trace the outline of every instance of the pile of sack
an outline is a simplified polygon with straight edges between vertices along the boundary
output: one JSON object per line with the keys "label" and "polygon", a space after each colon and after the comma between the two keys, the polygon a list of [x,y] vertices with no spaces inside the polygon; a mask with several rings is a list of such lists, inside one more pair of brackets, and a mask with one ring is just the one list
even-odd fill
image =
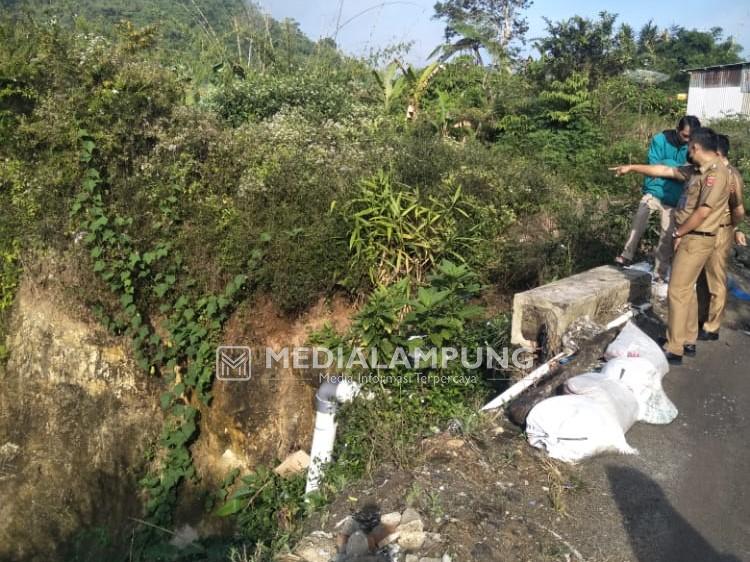
{"label": "pile of sack", "polygon": [[526,420],[528,441],[532,446],[545,449],[551,457],[568,462],[577,462],[587,457],[606,452],[637,453],[626,441],[625,434],[637,420],[653,424],[667,424],[674,420],[679,412],[663,391],[662,380],[669,368],[662,348],[632,322],[628,322],[614,341],[607,347],[605,355],[607,360],[600,372],[585,373],[567,380],[564,386],[565,394],[543,400],[531,410]]}

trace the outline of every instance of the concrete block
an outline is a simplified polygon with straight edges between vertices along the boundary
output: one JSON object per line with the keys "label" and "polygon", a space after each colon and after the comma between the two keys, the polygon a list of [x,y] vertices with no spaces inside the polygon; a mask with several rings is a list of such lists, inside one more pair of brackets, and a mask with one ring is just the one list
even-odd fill
{"label": "concrete block", "polygon": [[641,304],[650,301],[651,277],[647,272],[619,268],[615,266],[602,266],[514,295],[511,343],[536,348],[540,332],[545,327],[547,335],[547,351],[551,354],[560,351],[562,336],[571,324],[580,318],[587,316],[596,323],[605,324],[617,317],[628,303]]}

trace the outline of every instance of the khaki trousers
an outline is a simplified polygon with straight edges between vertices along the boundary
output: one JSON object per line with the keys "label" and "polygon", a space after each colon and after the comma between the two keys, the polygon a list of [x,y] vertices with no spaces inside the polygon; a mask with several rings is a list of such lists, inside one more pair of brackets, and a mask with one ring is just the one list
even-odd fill
{"label": "khaki trousers", "polygon": [[622,256],[629,260],[633,259],[637,251],[641,239],[648,226],[649,219],[652,212],[656,211],[660,212],[660,234],[659,241],[655,250],[655,266],[654,271],[657,277],[665,280],[673,253],[673,247],[672,232],[675,227],[672,207],[665,205],[658,199],[650,194],[646,194],[642,198],[633,219],[631,230],[623,251]]}
{"label": "khaki trousers", "polygon": [[729,256],[734,240],[734,229],[730,226],[720,227],[717,234],[714,249],[705,265],[705,274],[708,291],[710,296],[709,301],[708,315],[703,327],[704,331],[718,332],[721,326],[727,298],[727,267]]}
{"label": "khaki trousers", "polygon": [[666,350],[676,355],[683,356],[683,346],[687,343],[692,344],[696,342],[698,333],[698,304],[695,284],[699,275],[709,259],[711,253],[715,251],[716,237],[693,235],[688,234],[683,238],[674,257],[668,289],[668,321]]}

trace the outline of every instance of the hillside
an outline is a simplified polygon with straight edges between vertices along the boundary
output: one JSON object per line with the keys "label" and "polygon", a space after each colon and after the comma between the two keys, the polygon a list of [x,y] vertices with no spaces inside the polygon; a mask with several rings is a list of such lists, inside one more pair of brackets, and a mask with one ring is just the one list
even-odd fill
{"label": "hillside", "polygon": [[[407,473],[418,468],[423,442],[438,433],[489,429],[476,407],[522,372],[518,366],[499,371],[473,354],[471,364],[394,362],[383,381],[359,361],[325,369],[260,367],[246,384],[217,380],[218,346],[265,348],[323,347],[350,356],[356,350],[385,357],[421,346],[445,357],[448,349],[509,348],[509,302],[514,293],[611,261],[621,250],[641,195],[642,180],[632,175],[617,179],[607,167],[644,160],[651,135],[674,127],[686,111],[677,67],[687,61],[731,62],[741,50],[719,30],[632,28],[612,14],[552,21],[532,60],[520,59],[511,44],[523,38],[523,24],[509,45],[493,34],[491,12],[474,29],[459,25],[441,57],[418,69],[403,63],[398,46],[369,62],[344,55],[331,40],[309,41],[292,21],[277,22],[240,3],[94,0],[79,2],[4,2],[0,26],[0,411],[0,486],[15,503],[0,506],[0,560],[235,561],[267,561],[291,549],[314,514],[323,529],[328,506],[347,504],[341,492],[360,488],[385,465]],[[356,400],[340,410],[333,460],[318,491],[305,497],[305,474],[284,478],[271,470],[297,450],[309,451],[315,416],[313,396],[326,376],[342,373],[361,382],[371,400]],[[725,119],[711,125],[731,138],[731,158],[750,181],[750,127],[747,120]],[[640,84],[628,70],[661,68],[671,81]],[[170,542],[188,524],[199,535],[186,550]],[[650,256],[658,235],[654,224],[639,247],[639,258]],[[515,437],[505,444],[509,453],[521,444]]]}
{"label": "hillside", "polygon": [[280,22],[263,13],[254,3],[240,0],[122,0],[108,1],[86,0],[82,1],[62,0],[43,1],[33,0],[3,0],[3,14],[19,19],[30,17],[39,22],[53,19],[67,26],[76,25],[80,31],[114,37],[127,21],[135,29],[146,28],[153,29],[153,39],[168,61],[177,62],[182,56],[199,57],[209,51],[216,58],[229,52],[240,59],[268,57],[273,58],[276,47],[282,52],[290,51],[297,60],[313,53],[314,43],[302,34],[293,20]]}

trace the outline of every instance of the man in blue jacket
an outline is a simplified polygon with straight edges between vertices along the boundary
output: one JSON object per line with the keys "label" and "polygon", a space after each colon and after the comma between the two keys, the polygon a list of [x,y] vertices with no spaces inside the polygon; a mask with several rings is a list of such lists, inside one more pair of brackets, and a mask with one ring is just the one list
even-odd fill
{"label": "man in blue jacket", "polygon": [[[674,229],[673,211],[679,200],[683,190],[683,183],[674,180],[647,176],[644,180],[642,189],[643,195],[633,220],[631,231],[622,253],[614,259],[619,265],[630,265],[637,250],[642,236],[648,226],[649,217],[653,211],[659,211],[661,228],[660,237],[655,252],[654,279],[665,282],[673,253],[673,244],[671,234]],[[692,130],[700,127],[700,121],[695,116],[685,116],[680,119],[676,129],[665,131],[654,136],[650,144],[647,161],[651,165],[662,165],[670,167],[678,167],[686,164],[688,144]]]}

